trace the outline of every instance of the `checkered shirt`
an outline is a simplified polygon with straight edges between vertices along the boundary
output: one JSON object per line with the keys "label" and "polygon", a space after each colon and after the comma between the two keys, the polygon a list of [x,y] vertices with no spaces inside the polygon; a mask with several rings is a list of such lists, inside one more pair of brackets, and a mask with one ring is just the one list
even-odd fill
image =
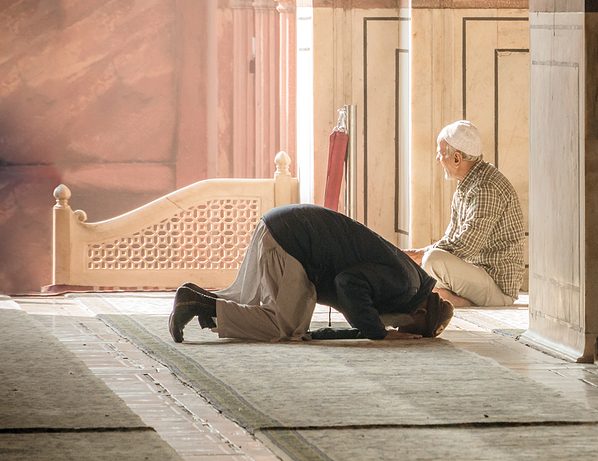
{"label": "checkered shirt", "polygon": [[465,178],[459,182],[453,197],[451,208],[451,220],[443,237],[432,246],[447,251],[470,263],[482,267],[491,276],[498,286],[506,295],[516,298],[521,287],[524,268],[523,252],[524,238],[523,216],[517,194],[508,179],[492,165],[483,161],[474,165]]}

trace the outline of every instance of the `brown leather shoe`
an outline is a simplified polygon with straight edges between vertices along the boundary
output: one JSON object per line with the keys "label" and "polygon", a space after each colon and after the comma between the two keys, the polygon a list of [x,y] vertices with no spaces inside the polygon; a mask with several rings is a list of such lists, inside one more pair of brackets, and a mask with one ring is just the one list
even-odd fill
{"label": "brown leather shoe", "polygon": [[218,297],[216,294],[197,285],[191,282],[187,282],[180,286],[188,288],[203,295],[217,299]]}
{"label": "brown leather shoe", "polygon": [[183,341],[183,328],[197,315],[201,328],[215,328],[216,325],[213,319],[216,315],[216,310],[215,306],[216,300],[185,286],[182,286],[177,289],[175,296],[173,309],[169,318],[169,331],[174,341],[179,343]]}
{"label": "brown leather shoe", "polygon": [[184,299],[191,299],[191,301],[196,303],[200,308],[197,313],[198,321],[202,329],[207,328],[216,328],[216,324],[213,319],[216,317],[216,300],[218,296],[211,292],[191,282],[187,282],[181,286],[177,292],[180,290]]}
{"label": "brown leather shoe", "polygon": [[180,343],[183,341],[183,330],[186,324],[196,315],[193,309],[189,306],[177,306],[175,305],[169,317],[169,331],[172,337],[175,342]]}

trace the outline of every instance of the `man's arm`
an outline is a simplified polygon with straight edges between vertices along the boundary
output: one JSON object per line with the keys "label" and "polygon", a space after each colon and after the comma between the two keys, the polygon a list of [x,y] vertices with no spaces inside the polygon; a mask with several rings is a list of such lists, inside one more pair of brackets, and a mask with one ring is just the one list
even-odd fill
{"label": "man's arm", "polygon": [[[357,328],[345,328],[323,327],[309,332],[312,340],[328,340],[351,339],[363,339],[364,337]],[[395,329],[388,329],[385,339],[418,339],[422,337],[421,335],[399,331]]]}
{"label": "man's arm", "polygon": [[408,249],[402,250],[405,254],[411,258],[415,263],[421,266],[423,256],[425,253],[430,247],[424,247],[426,248],[416,249]]}
{"label": "man's arm", "polygon": [[387,334],[385,327],[373,305],[372,290],[370,285],[365,277],[363,277],[359,270],[353,268],[337,275],[335,279],[335,285],[337,297],[339,305],[335,306],[345,317],[351,326],[358,329],[367,339],[384,339]]}
{"label": "man's arm", "polygon": [[[398,271],[395,278],[389,274],[394,268],[368,263],[355,266],[338,274],[335,279],[335,285],[338,302],[336,309],[343,314],[352,327],[359,329],[363,337],[370,339],[408,339],[414,336],[399,335],[395,332],[387,331],[374,304],[374,284],[378,292],[384,290],[387,297],[399,299],[401,294],[409,290],[407,277],[403,274],[404,281],[400,279],[401,275]],[[389,277],[380,276],[380,272]]]}

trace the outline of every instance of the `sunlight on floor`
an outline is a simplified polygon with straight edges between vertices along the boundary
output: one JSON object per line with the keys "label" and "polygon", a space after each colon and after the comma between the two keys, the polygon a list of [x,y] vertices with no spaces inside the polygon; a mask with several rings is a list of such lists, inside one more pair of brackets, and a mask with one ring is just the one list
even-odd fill
{"label": "sunlight on floor", "polygon": [[[69,316],[87,316],[92,317],[99,313],[143,314],[168,315],[171,311],[174,292],[116,292],[114,293],[71,293],[63,296],[33,297],[23,297],[18,299],[18,305],[13,299],[0,299],[0,308],[15,309],[19,304],[31,314]],[[529,324],[528,311],[528,293],[523,293],[513,306],[503,307],[473,307],[456,309],[454,317],[447,330],[474,331],[484,331],[510,335],[514,335],[527,329]],[[330,310],[328,306],[317,305],[312,320],[322,322],[345,323],[344,317],[334,309]]]}

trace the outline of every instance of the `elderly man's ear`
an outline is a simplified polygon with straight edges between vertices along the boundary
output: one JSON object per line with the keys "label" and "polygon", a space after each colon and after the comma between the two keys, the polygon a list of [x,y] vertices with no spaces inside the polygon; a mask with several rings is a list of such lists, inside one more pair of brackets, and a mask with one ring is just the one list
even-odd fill
{"label": "elderly man's ear", "polygon": [[457,166],[460,164],[463,159],[462,154],[460,151],[455,151],[453,155],[453,163]]}

